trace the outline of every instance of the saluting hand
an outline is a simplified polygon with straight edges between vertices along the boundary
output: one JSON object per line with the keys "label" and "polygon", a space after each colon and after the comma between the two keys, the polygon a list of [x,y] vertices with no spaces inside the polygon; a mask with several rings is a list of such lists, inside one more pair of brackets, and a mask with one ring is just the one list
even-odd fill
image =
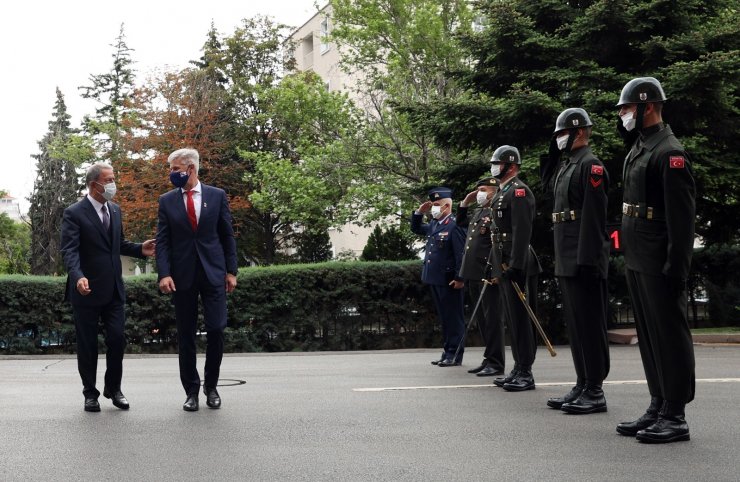
{"label": "saluting hand", "polygon": [[477,202],[477,195],[478,191],[477,189],[467,194],[461,204],[462,207],[465,207],[469,206],[474,203]]}
{"label": "saluting hand", "polygon": [[419,206],[418,211],[418,212],[422,214],[426,214],[431,211],[432,202],[430,201],[426,201]]}

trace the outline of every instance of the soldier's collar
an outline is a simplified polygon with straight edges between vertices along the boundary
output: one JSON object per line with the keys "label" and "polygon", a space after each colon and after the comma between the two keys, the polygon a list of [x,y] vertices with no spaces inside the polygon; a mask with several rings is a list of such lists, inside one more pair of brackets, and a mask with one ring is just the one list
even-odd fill
{"label": "soldier's collar", "polygon": [[514,176],[501,185],[500,189],[502,192],[506,192],[513,184],[517,176]]}

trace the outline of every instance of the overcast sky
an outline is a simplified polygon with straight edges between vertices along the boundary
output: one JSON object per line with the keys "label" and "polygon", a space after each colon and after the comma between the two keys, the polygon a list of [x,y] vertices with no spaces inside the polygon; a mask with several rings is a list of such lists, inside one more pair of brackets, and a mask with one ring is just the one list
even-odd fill
{"label": "overcast sky", "polygon": [[230,34],[242,19],[259,14],[268,15],[285,24],[295,27],[300,26],[316,12],[315,0],[231,0],[130,0],[126,2],[103,2],[91,0],[42,1],[36,0],[23,0],[19,2],[6,2],[0,11],[0,63],[2,70],[0,77],[0,188],[20,200],[23,208],[28,209],[25,199],[31,192],[35,175],[35,162],[30,156],[38,152],[37,142],[46,133],[55,101],[55,90],[57,86],[63,91],[73,127],[78,127],[83,115],[94,113],[95,104],[80,98],[78,86],[89,85],[89,75],[108,72],[112,66],[113,43],[118,34],[121,23],[125,24],[126,44],[131,48],[137,76],[143,79],[147,73],[165,66],[176,68],[186,67],[189,61],[198,58],[212,20],[220,34]]}

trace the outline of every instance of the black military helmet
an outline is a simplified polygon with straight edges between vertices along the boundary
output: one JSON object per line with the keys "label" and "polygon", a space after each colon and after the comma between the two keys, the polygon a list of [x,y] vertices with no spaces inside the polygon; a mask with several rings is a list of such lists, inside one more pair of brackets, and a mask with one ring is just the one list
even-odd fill
{"label": "black military helmet", "polygon": [[663,102],[667,100],[662,87],[659,81],[652,77],[639,77],[631,80],[623,87],[617,107],[627,104],[642,104],[652,102]]}
{"label": "black military helmet", "polygon": [[568,108],[561,112],[556,121],[554,132],[556,132],[568,129],[588,127],[593,125],[586,111],[581,108]]}
{"label": "black military helmet", "polygon": [[507,145],[503,145],[498,148],[494,151],[493,155],[490,161],[491,164],[502,163],[511,163],[519,165],[521,164],[521,158],[518,149],[515,147]]}

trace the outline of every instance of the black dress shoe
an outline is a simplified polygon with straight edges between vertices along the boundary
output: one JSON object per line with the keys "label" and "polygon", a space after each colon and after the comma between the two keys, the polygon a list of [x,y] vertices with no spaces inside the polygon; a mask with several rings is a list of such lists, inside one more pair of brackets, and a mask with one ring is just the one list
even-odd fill
{"label": "black dress shoe", "polygon": [[563,404],[571,402],[577,399],[580,395],[584,388],[582,385],[577,384],[565,395],[561,397],[553,398],[549,398],[547,401],[547,405],[552,408],[560,409]]}
{"label": "black dress shoe", "polygon": [[216,389],[214,388],[210,389],[204,388],[204,392],[206,396],[206,402],[208,407],[214,409],[219,409],[221,406],[221,399]]}
{"label": "black dress shoe", "polygon": [[460,366],[462,362],[453,360],[453,359],[448,358],[440,361],[436,366],[441,367]]}
{"label": "black dress shoe", "polygon": [[657,421],[652,425],[644,429],[637,432],[636,437],[637,440],[644,443],[667,443],[690,440],[689,429],[684,417],[680,415],[666,415],[660,414]]}
{"label": "black dress shoe", "polygon": [[431,361],[432,366],[433,365],[437,365],[442,361],[445,359],[443,357],[441,358],[440,359]]}
{"label": "black dress shoe", "polygon": [[101,409],[98,400],[95,398],[85,398],[84,407],[84,411],[91,412],[100,412]]}
{"label": "black dress shoe", "polygon": [[495,369],[489,365],[477,373],[476,376],[480,377],[493,376],[499,376],[504,374],[503,370],[498,369]]}
{"label": "black dress shoe", "polygon": [[608,411],[605,398],[603,391],[600,387],[587,387],[582,392],[580,396],[575,401],[565,403],[560,407],[564,412],[572,414],[586,414],[604,412]]}
{"label": "black dress shoe", "polygon": [[522,370],[518,373],[516,377],[509,382],[503,384],[502,388],[507,391],[515,391],[515,392],[535,389],[535,383],[531,372]]}
{"label": "black dress shoe", "polygon": [[487,367],[488,367],[488,361],[484,359],[480,366],[467,370],[468,373],[475,374],[479,373]]}
{"label": "black dress shoe", "polygon": [[113,392],[109,391],[106,387],[103,392],[104,397],[112,400],[113,405],[120,409],[125,410],[129,410],[130,406],[127,400],[120,390]]}
{"label": "black dress shoe", "polygon": [[188,395],[186,400],[183,406],[183,410],[193,412],[198,411],[199,407],[198,397],[196,393],[193,395]]}
{"label": "black dress shoe", "polygon": [[515,367],[507,376],[499,378],[496,378],[493,382],[493,384],[499,387],[503,387],[503,385],[512,381],[517,375],[519,370]]}
{"label": "black dress shoe", "polygon": [[662,400],[655,397],[652,397],[650,405],[644,414],[635,421],[618,423],[616,430],[619,434],[627,436],[635,436],[641,430],[645,429],[658,421],[658,413],[663,404]]}

